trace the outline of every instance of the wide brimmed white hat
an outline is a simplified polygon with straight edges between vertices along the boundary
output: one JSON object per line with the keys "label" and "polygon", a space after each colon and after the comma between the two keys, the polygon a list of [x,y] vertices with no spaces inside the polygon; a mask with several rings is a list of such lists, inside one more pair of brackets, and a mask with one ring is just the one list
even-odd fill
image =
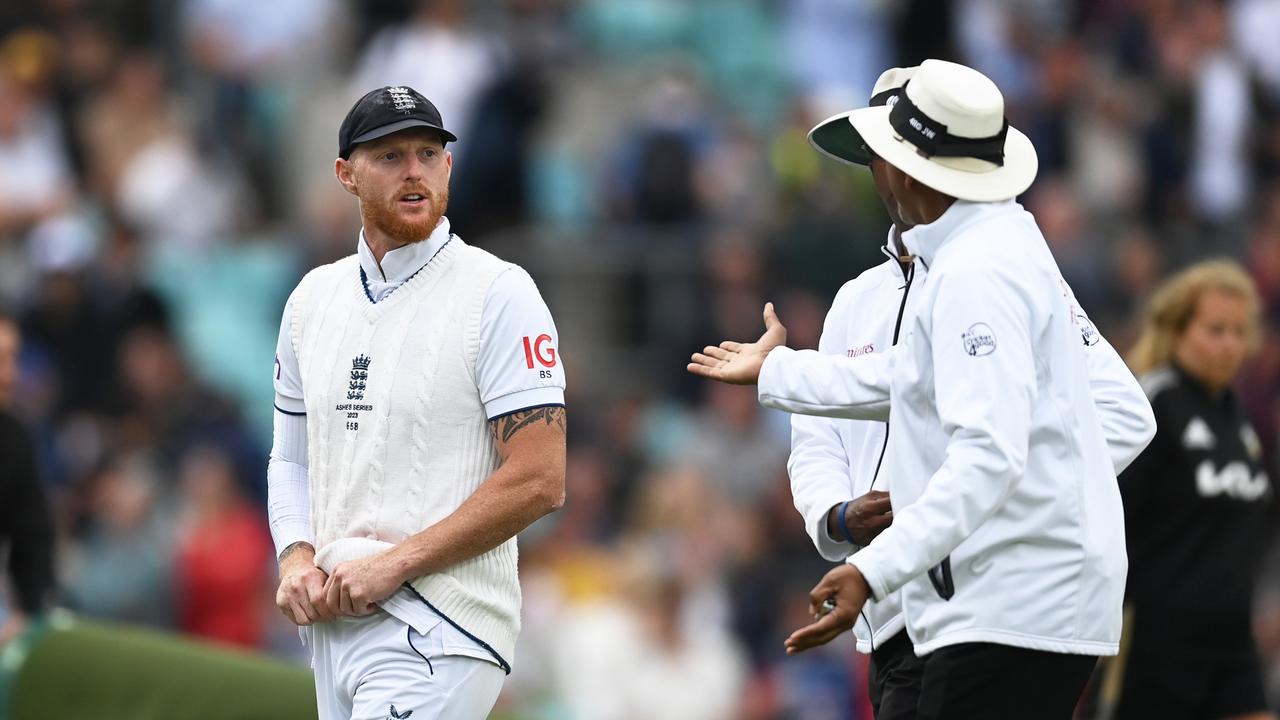
{"label": "wide brimmed white hat", "polygon": [[[811,129],[807,137],[810,144],[821,153],[841,162],[863,166],[869,165],[870,155],[861,136],[848,120],[853,111],[849,110],[834,115],[824,120]],[[895,102],[903,87],[918,69],[918,65],[906,68],[892,68],[882,73],[874,85],[868,107],[891,105]]]}
{"label": "wide brimmed white hat", "polygon": [[1000,201],[1018,196],[1032,184],[1038,168],[1037,154],[1029,138],[1006,122],[1003,97],[994,83],[978,71],[960,64],[930,59],[921,64],[892,106],[868,107],[849,113],[848,120],[870,151],[924,185],[955,198],[978,202]]}

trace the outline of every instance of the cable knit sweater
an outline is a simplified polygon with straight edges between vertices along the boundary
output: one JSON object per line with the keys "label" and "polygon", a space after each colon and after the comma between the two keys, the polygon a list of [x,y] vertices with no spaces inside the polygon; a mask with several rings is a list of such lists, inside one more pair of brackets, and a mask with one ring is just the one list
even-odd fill
{"label": "cable knit sweater", "polygon": [[[361,286],[356,255],[309,272],[296,290],[292,340],[306,390],[312,522],[319,551],[316,563],[329,566],[375,553],[390,543],[398,543],[454,512],[497,467],[498,459],[475,380],[481,313],[489,285],[509,264],[454,237],[423,269],[375,305]],[[520,626],[516,539],[512,538],[489,552],[412,581],[413,588],[439,611],[505,658],[511,657]]]}

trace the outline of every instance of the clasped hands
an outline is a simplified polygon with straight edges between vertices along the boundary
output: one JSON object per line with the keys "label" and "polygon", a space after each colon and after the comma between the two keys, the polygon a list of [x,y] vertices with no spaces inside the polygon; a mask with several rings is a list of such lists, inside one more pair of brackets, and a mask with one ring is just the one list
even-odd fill
{"label": "clasped hands", "polygon": [[299,626],[334,620],[340,617],[359,617],[373,614],[380,602],[391,596],[402,583],[395,569],[394,554],[395,548],[361,559],[339,564],[330,576],[314,564],[315,550],[309,546],[300,546],[285,555],[280,562],[280,582],[276,596],[276,605],[289,620]]}

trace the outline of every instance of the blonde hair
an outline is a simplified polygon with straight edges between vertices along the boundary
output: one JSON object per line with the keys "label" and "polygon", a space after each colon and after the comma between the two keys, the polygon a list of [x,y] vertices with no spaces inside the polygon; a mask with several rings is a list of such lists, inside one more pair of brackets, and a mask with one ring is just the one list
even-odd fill
{"label": "blonde hair", "polygon": [[1242,298],[1248,306],[1247,343],[1251,352],[1259,343],[1259,297],[1254,283],[1240,264],[1232,260],[1220,259],[1197,263],[1172,276],[1159,286],[1145,309],[1141,334],[1127,361],[1134,374],[1141,375],[1169,363],[1172,358],[1174,342],[1186,329],[1193,317],[1201,297],[1210,292],[1221,292]]}

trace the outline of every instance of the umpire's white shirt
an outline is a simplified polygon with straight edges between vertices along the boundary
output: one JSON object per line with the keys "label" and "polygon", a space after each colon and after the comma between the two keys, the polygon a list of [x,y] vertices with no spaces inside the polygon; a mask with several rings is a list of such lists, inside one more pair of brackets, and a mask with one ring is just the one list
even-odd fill
{"label": "umpire's white shirt", "polygon": [[[879,466],[888,428],[885,422],[842,419],[794,413],[791,418],[792,447],[788,464],[793,500],[820,555],[830,561],[842,561],[858,549],[852,544],[829,536],[826,517],[832,507],[875,490],[892,492],[891,481]],[[827,315],[818,348],[820,353],[851,358],[888,351],[894,340],[894,331],[900,315],[906,324],[914,314],[927,270],[922,262],[914,261],[905,269],[891,250],[897,230],[891,230],[888,244],[882,251],[890,258],[846,283],[838,292]],[[854,627],[859,652],[869,653],[902,630],[904,623],[897,592],[883,599],[869,601]]]}
{"label": "umpire's white shirt", "polygon": [[[558,356],[558,334],[547,306],[529,275],[513,265],[502,271],[490,284],[481,312],[479,344],[475,368],[476,384],[486,416],[492,419],[523,408],[564,404],[565,374]],[[274,375],[276,416],[274,441],[268,471],[269,521],[277,553],[297,541],[316,542],[311,515],[306,412],[301,369],[292,340],[294,311],[292,296],[284,311],[276,356]],[[360,276],[351,278],[353,283],[362,282],[371,302],[380,302],[426,266],[453,237],[445,217],[426,240],[389,251],[378,264],[361,233],[357,248]],[[402,589],[382,604],[383,609],[425,634],[440,618],[407,589]],[[499,659],[449,621],[443,625],[445,652],[493,661]]]}
{"label": "umpire's white shirt", "polygon": [[[798,414],[792,416],[792,450],[788,465],[795,504],[819,553],[826,559],[840,562],[859,549],[827,532],[827,516],[831,508],[873,490],[891,491],[894,481],[880,467],[890,424]],[[895,327],[901,336],[910,326],[929,273],[925,263],[914,258],[906,270],[893,251],[897,230],[892,228],[883,253],[890,258],[846,283],[837,294],[827,315],[819,345],[819,353],[849,357],[885,352],[894,345]],[[1097,331],[1082,308],[1077,308],[1082,345],[1085,349],[1090,391],[1118,475],[1149,441],[1152,431],[1150,406],[1139,383],[1110,343]],[[870,600],[854,627],[858,651],[866,653],[882,645],[905,627],[898,591],[881,601]]]}
{"label": "umpire's white shirt", "polygon": [[[936,221],[903,234],[904,245],[929,269],[915,316],[904,323],[899,345],[889,352],[844,358],[782,348],[771,353],[761,372],[759,391],[762,404],[796,413],[881,421],[894,417],[882,474],[892,478],[893,525],[848,560],[861,570],[878,600],[901,588],[907,629],[919,655],[958,642],[990,642],[1055,652],[1099,655],[1116,653],[1127,564],[1116,472],[1140,452],[1155,432],[1150,406],[1134,406],[1115,423],[1130,426],[1129,441],[1108,445],[1090,390],[1086,347],[1103,342],[1073,298],[1031,216],[1015,203],[956,203]],[[942,599],[926,572],[950,556],[955,592],[949,600]]]}

